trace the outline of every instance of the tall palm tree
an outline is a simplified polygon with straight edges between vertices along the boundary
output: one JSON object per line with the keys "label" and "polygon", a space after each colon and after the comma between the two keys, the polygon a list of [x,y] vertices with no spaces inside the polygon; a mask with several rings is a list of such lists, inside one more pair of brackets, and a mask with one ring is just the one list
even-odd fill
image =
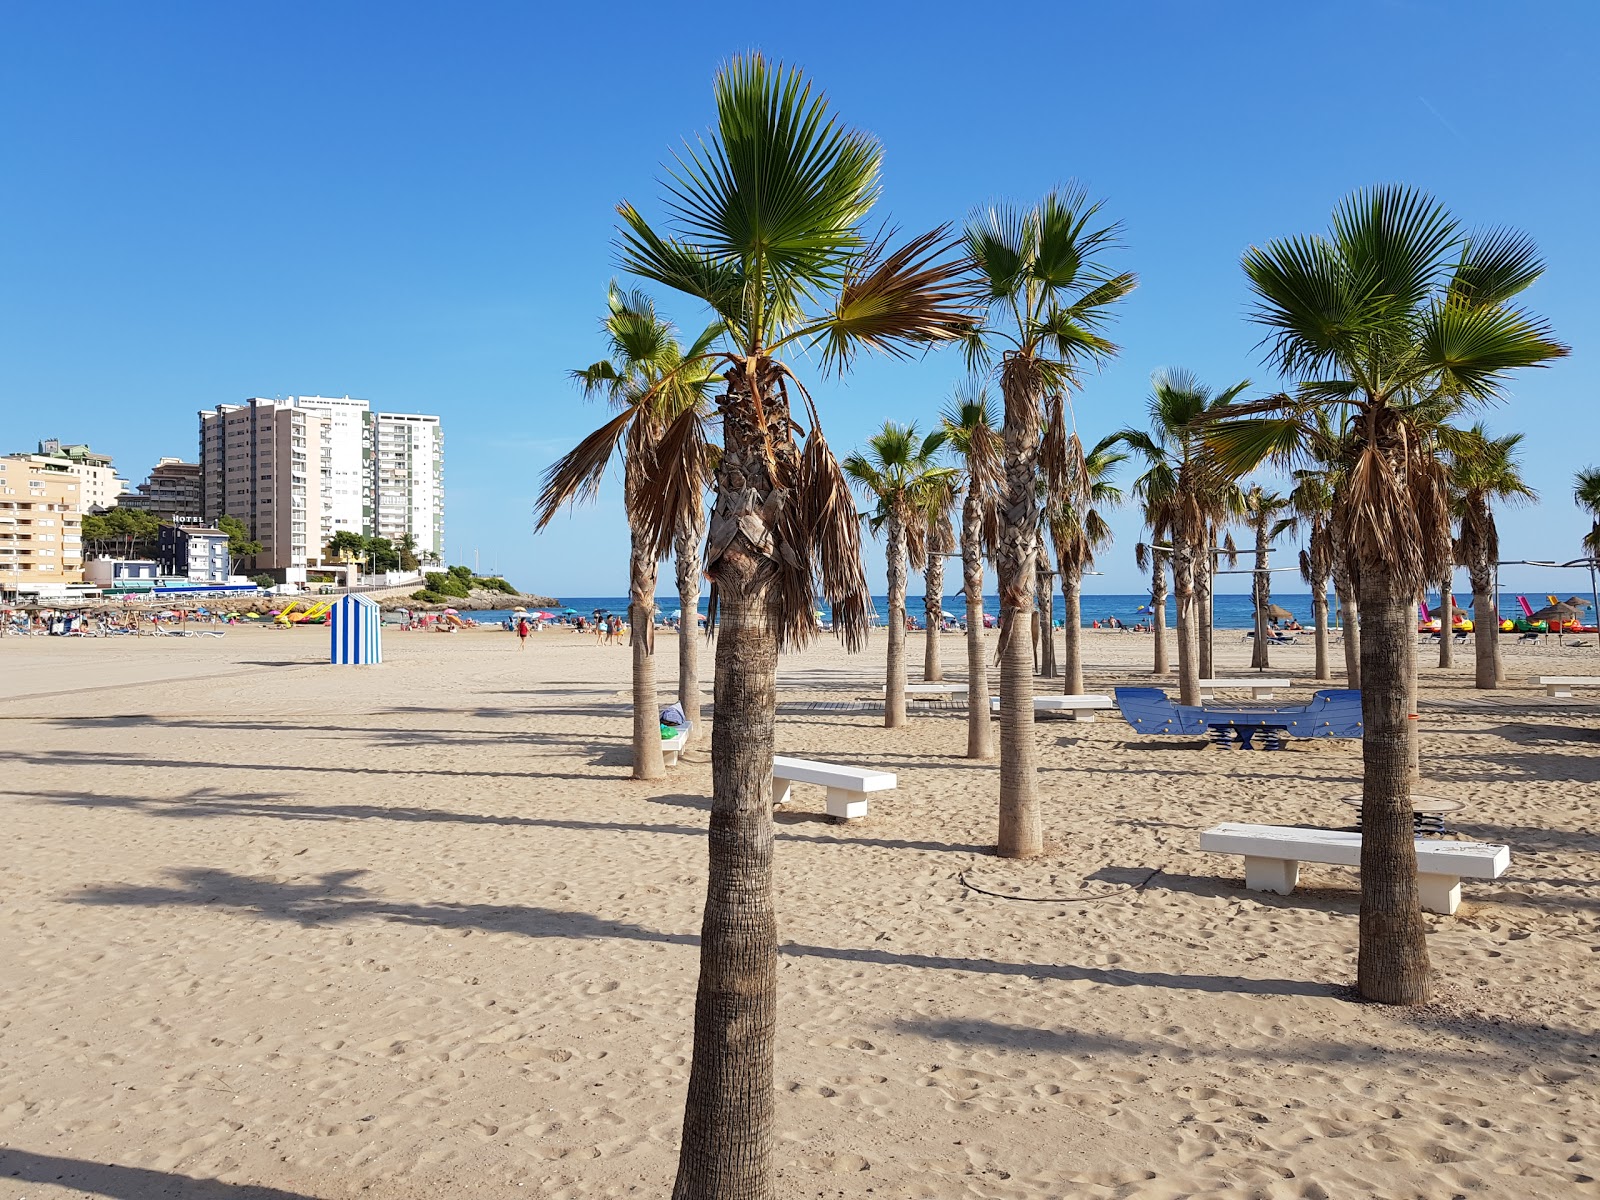
{"label": "tall palm tree", "polygon": [[1032,696],[1032,650],[1028,634],[1034,609],[1040,526],[1035,480],[1045,399],[1075,386],[1082,364],[1106,361],[1118,349],[1101,333],[1113,306],[1137,285],[1132,273],[1111,273],[1100,261],[1118,237],[1117,225],[1096,227],[1100,206],[1075,187],[1050,192],[1035,206],[1025,209],[998,206],[975,212],[965,226],[965,244],[987,312],[966,337],[969,366],[986,370],[995,364],[1004,407],[1004,478],[994,556],[999,579],[1001,614],[1000,655],[1003,711],[998,850],[1005,857],[1031,857],[1043,852],[1043,837],[1037,785]]}
{"label": "tall palm tree", "polygon": [[[1115,450],[1115,436],[1102,439],[1072,468],[1082,476],[1057,495],[1052,493],[1045,514],[1059,569],[1064,606],[1063,693],[1070,695],[1084,694],[1081,643],[1081,595],[1084,573],[1094,565],[1095,554],[1112,541],[1112,532],[1103,511],[1122,503],[1123,493],[1111,480],[1117,466],[1126,461],[1129,455]],[[1087,504],[1080,499],[1086,492]]]}
{"label": "tall palm tree", "polygon": [[[608,353],[605,358],[570,373],[587,397],[604,396],[618,413],[549,469],[537,506],[537,528],[542,529],[562,507],[594,497],[609,461],[620,447],[623,463],[623,500],[630,527],[629,618],[633,690],[632,750],[634,778],[654,780],[664,777],[654,649],[654,601],[660,555],[647,532],[643,517],[651,498],[645,482],[658,468],[664,432],[686,412],[702,420],[712,376],[704,353],[722,332],[719,324],[710,327],[684,352],[670,323],[658,315],[651,299],[640,291],[625,291],[613,282],[607,293],[607,314],[601,323]],[[704,489],[704,454],[681,455],[670,467],[680,474],[680,509],[697,502]],[[686,521],[687,513],[675,511],[674,522]]]}
{"label": "tall palm tree", "polygon": [[852,453],[843,462],[845,476],[876,503],[873,511],[867,515],[871,529],[885,536],[888,595],[888,644],[884,723],[887,728],[898,728],[906,723],[906,664],[905,660],[907,565],[920,565],[926,553],[928,521],[958,473],[956,468],[937,465],[937,457],[946,437],[942,429],[920,438],[914,425],[900,425],[891,421],[869,439],[867,452]]}
{"label": "tall palm tree", "polygon": [[1577,472],[1574,478],[1574,499],[1577,506],[1586,511],[1592,520],[1592,528],[1582,541],[1583,548],[1591,555],[1600,555],[1600,468],[1590,467]]}
{"label": "tall palm tree", "polygon": [[1195,601],[1196,576],[1210,556],[1211,519],[1220,506],[1219,497],[1232,480],[1219,477],[1202,435],[1208,417],[1231,403],[1249,384],[1245,380],[1215,395],[1187,370],[1168,369],[1155,372],[1148,404],[1149,430],[1123,428],[1110,439],[1142,457],[1146,468],[1134,485],[1134,495],[1141,501],[1153,529],[1164,529],[1170,538],[1170,557],[1176,606],[1180,704],[1199,704],[1199,622]]}
{"label": "tall palm tree", "polygon": [[968,695],[968,758],[985,760],[994,756],[988,685],[988,669],[984,638],[984,613],[985,547],[991,543],[997,508],[1002,449],[986,392],[980,388],[959,388],[941,416],[948,445],[961,460],[964,479],[960,539],[965,603]]}
{"label": "tall palm tree", "polygon": [[1254,538],[1254,564],[1252,593],[1255,609],[1254,630],[1255,634],[1251,666],[1258,669],[1269,669],[1268,609],[1271,605],[1270,552],[1273,541],[1293,524],[1292,518],[1284,519],[1282,514],[1291,508],[1291,500],[1256,484],[1245,492],[1245,517]]}
{"label": "tall palm tree", "polygon": [[930,498],[925,542],[924,603],[926,628],[924,670],[924,681],[939,681],[943,679],[941,652],[941,637],[944,614],[945,559],[956,547],[956,536],[952,522],[952,511],[959,488],[960,470],[952,472]]}
{"label": "tall palm tree", "polygon": [[1504,229],[1469,235],[1431,196],[1388,185],[1356,193],[1336,207],[1328,234],[1281,239],[1246,251],[1242,265],[1257,301],[1253,318],[1266,327],[1270,359],[1286,376],[1303,380],[1296,394],[1236,407],[1238,416],[1263,415],[1217,426],[1216,451],[1235,467],[1290,454],[1315,434],[1309,415],[1331,408],[1348,434],[1347,459],[1335,499],[1338,521],[1359,590],[1362,622],[1363,812],[1358,988],[1368,999],[1397,1004],[1423,1004],[1431,994],[1424,925],[1419,909],[1410,799],[1407,674],[1415,653],[1414,601],[1425,580],[1436,577],[1447,494],[1443,468],[1431,451],[1429,397],[1446,396],[1463,406],[1499,400],[1514,369],[1544,365],[1568,353],[1543,320],[1512,303],[1544,270],[1536,249],[1527,237]]}
{"label": "tall palm tree", "polygon": [[1244,517],[1244,490],[1230,480],[1215,477],[1205,499],[1209,516],[1206,536],[1204,540],[1205,552],[1197,556],[1195,579],[1199,677],[1203,679],[1213,679],[1216,674],[1214,662],[1214,602],[1216,577],[1225,561],[1230,570],[1237,567],[1238,551],[1230,524]]}
{"label": "tall palm tree", "polygon": [[[841,125],[801,73],[753,54],[732,59],[715,77],[715,129],[681,148],[667,172],[667,225],[654,227],[632,204],[621,203],[621,261],[627,270],[707,304],[726,330],[718,346],[723,391],[714,399],[722,433],[705,551],[710,620],[721,624],[716,646],[709,860],[691,1069],[674,1200],[768,1200],[774,1194],[774,1054],[776,1023],[777,943],[773,897],[771,789],[777,653],[804,644],[819,633],[813,601],[819,589],[832,608],[834,628],[849,649],[864,644],[870,601],[860,559],[860,531],[848,483],[827,445],[812,400],[785,358],[814,348],[825,369],[844,370],[863,349],[899,354],[955,335],[969,319],[964,282],[941,230],[893,247],[867,227],[880,193],[881,146],[869,136]],[[686,412],[663,435],[643,522],[661,553],[672,542],[686,482],[673,464],[705,444],[705,418]]]}
{"label": "tall palm tree", "polygon": [[1457,556],[1467,566],[1473,592],[1473,625],[1475,660],[1475,687],[1492,690],[1500,685],[1501,674],[1498,654],[1499,620],[1494,584],[1499,545],[1494,506],[1535,501],[1538,495],[1521,476],[1518,450],[1524,436],[1518,432],[1498,438],[1490,437],[1481,422],[1470,428],[1468,441],[1452,455],[1451,472],[1459,529]]}

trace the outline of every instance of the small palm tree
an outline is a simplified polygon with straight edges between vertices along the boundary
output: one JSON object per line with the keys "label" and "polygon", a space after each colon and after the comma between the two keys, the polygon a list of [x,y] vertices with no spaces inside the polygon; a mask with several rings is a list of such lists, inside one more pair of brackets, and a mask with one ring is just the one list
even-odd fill
{"label": "small palm tree", "polygon": [[1329,409],[1348,436],[1335,504],[1345,548],[1361,594],[1364,775],[1358,988],[1368,999],[1397,1004],[1424,1004],[1430,993],[1428,959],[1418,899],[1410,795],[1408,679],[1414,678],[1414,603],[1425,580],[1438,577],[1447,504],[1446,473],[1433,451],[1437,396],[1462,406],[1498,400],[1514,369],[1544,365],[1568,353],[1544,321],[1512,304],[1544,271],[1536,249],[1525,236],[1507,230],[1469,235],[1432,197],[1400,187],[1380,187],[1351,195],[1336,208],[1328,234],[1295,237],[1248,250],[1242,260],[1275,367],[1302,382],[1296,394],[1238,407],[1233,415],[1270,414],[1217,425],[1214,448],[1224,461],[1247,470],[1270,456],[1288,457],[1315,437],[1310,414]]}
{"label": "small palm tree", "polygon": [[703,446],[662,461],[662,442],[668,428],[686,413],[701,420],[707,410],[705,395],[714,380],[705,352],[721,333],[721,325],[712,325],[684,352],[670,323],[658,316],[652,301],[641,292],[625,292],[613,282],[607,294],[608,312],[602,323],[608,357],[570,373],[587,397],[605,396],[618,413],[549,469],[537,506],[537,528],[543,528],[563,506],[594,497],[607,466],[619,448],[623,459],[623,500],[630,527],[630,641],[633,657],[633,777],[656,780],[665,775],[660,733],[654,649],[654,602],[660,554],[646,530],[645,509],[654,499],[645,482],[664,465],[678,476],[675,485],[680,508],[670,515],[675,523],[685,523],[703,493],[706,467]]}
{"label": "small palm tree", "polygon": [[1294,485],[1288,496],[1291,515],[1284,526],[1286,531],[1304,532],[1306,541],[1299,557],[1300,574],[1311,590],[1315,660],[1314,677],[1322,682],[1332,679],[1329,657],[1329,615],[1328,590],[1335,564],[1335,544],[1332,526],[1333,490],[1328,475],[1323,471],[1307,468],[1293,471]]}
{"label": "small palm tree", "polygon": [[[716,646],[709,859],[691,1068],[674,1200],[769,1200],[773,1196],[777,963],[771,790],[777,652],[809,642],[819,631],[814,604],[819,589],[832,608],[834,629],[851,650],[864,643],[870,601],[860,559],[860,531],[847,482],[827,444],[810,397],[785,358],[814,348],[827,369],[844,370],[863,349],[899,354],[957,335],[969,320],[965,289],[942,230],[893,247],[867,229],[880,189],[881,148],[871,137],[841,125],[801,73],[754,54],[734,59],[716,75],[716,129],[678,152],[667,183],[670,228],[657,229],[632,204],[622,203],[621,256],[627,270],[707,304],[725,329],[716,349],[724,383],[715,403],[722,435],[706,544],[710,620],[721,624]],[[641,518],[658,554],[672,544],[688,481],[673,464],[705,444],[704,416],[687,411],[664,433]]]}
{"label": "small palm tree", "polygon": [[965,601],[968,695],[968,758],[986,760],[993,756],[984,615],[985,547],[992,543],[998,498],[1002,447],[986,392],[979,388],[959,388],[941,417],[948,444],[962,462],[963,492],[960,543]]}
{"label": "small palm tree", "polygon": [[1291,508],[1290,499],[1264,489],[1258,483],[1245,492],[1245,518],[1254,536],[1254,567],[1252,592],[1255,609],[1254,630],[1255,634],[1251,666],[1256,669],[1269,669],[1268,611],[1271,606],[1270,552],[1273,541],[1293,525],[1293,518],[1283,518],[1282,514]]}
{"label": "small palm tree", "polygon": [[1233,482],[1220,476],[1209,454],[1202,433],[1205,421],[1231,402],[1249,385],[1245,380],[1220,393],[1214,393],[1187,370],[1169,369],[1154,373],[1148,407],[1150,421],[1149,430],[1123,429],[1109,439],[1141,456],[1147,468],[1134,485],[1134,494],[1141,502],[1152,529],[1164,530],[1169,535],[1173,589],[1177,603],[1177,630],[1180,704],[1199,704],[1200,624],[1195,595],[1197,573],[1209,569],[1212,518],[1224,506],[1223,495]]}
{"label": "small palm tree", "polygon": [[939,506],[958,473],[956,468],[937,465],[937,456],[946,438],[942,429],[920,438],[915,426],[886,422],[881,432],[869,438],[867,452],[851,454],[842,464],[845,474],[859,490],[876,501],[874,510],[866,515],[871,529],[885,536],[888,592],[888,645],[884,726],[897,729],[906,722],[906,664],[905,660],[907,565],[920,566],[926,553],[928,520]]}
{"label": "small palm tree", "polygon": [[1592,520],[1592,529],[1583,538],[1582,545],[1585,551],[1592,556],[1600,556],[1600,468],[1591,467],[1578,471],[1574,478],[1574,499],[1577,506],[1586,511]]}
{"label": "small palm tree", "polygon": [[1101,207],[1076,187],[1049,192],[1038,205],[1027,209],[995,207],[975,212],[966,224],[965,243],[987,313],[966,336],[969,366],[985,370],[995,363],[1004,407],[1004,475],[994,556],[999,580],[1001,612],[1000,656],[1003,709],[998,850],[1005,857],[1032,857],[1043,850],[1034,736],[1031,625],[1035,604],[1040,527],[1036,480],[1045,398],[1075,387],[1082,364],[1107,361],[1118,349],[1101,333],[1115,304],[1137,285],[1133,273],[1111,273],[1100,261],[1119,235],[1117,225],[1094,227]]}
{"label": "small palm tree", "polygon": [[[1081,643],[1081,595],[1084,573],[1093,567],[1096,553],[1111,543],[1112,531],[1103,512],[1122,503],[1123,493],[1111,480],[1116,467],[1127,460],[1128,455],[1114,450],[1115,436],[1101,440],[1074,468],[1082,477],[1064,489],[1064,496],[1052,496],[1045,514],[1059,569],[1064,607],[1063,692],[1071,696],[1084,694]],[[1087,494],[1087,504],[1077,498]]]}
{"label": "small palm tree", "polygon": [[1168,595],[1166,564],[1168,552],[1158,547],[1171,534],[1159,526],[1159,520],[1147,505],[1145,509],[1145,523],[1151,527],[1151,543],[1140,542],[1135,545],[1135,565],[1142,570],[1149,569],[1151,577],[1151,593],[1152,645],[1153,651],[1152,674],[1159,677],[1170,674],[1170,663],[1167,643],[1166,606]]}
{"label": "small palm tree", "polygon": [[1500,685],[1501,676],[1498,652],[1499,620],[1494,584],[1499,545],[1494,506],[1536,501],[1538,495],[1523,479],[1517,454],[1524,435],[1516,433],[1492,439],[1480,422],[1468,431],[1466,442],[1452,455],[1451,474],[1459,531],[1456,556],[1467,566],[1473,592],[1473,622],[1476,688],[1493,689]]}

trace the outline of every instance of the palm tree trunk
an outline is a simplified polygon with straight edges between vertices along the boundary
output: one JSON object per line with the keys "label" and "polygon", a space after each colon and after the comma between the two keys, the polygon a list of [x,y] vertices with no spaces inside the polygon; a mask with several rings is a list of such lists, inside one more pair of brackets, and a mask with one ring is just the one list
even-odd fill
{"label": "palm tree trunk", "polygon": [[923,678],[927,681],[939,681],[943,679],[940,651],[940,639],[943,616],[944,571],[945,565],[943,553],[930,531],[928,554],[924,575],[925,591],[926,634]]}
{"label": "palm tree trunk", "polygon": [[1492,586],[1492,565],[1481,564],[1472,571],[1473,599],[1473,634],[1475,661],[1475,688],[1492,691],[1499,686],[1498,658],[1499,618]]}
{"label": "palm tree trunk", "polygon": [[[1214,657],[1213,603],[1215,559],[1211,554],[1196,550],[1193,563],[1194,597],[1190,604],[1194,629],[1191,635],[1196,674],[1195,678],[1215,678]],[[1180,654],[1183,635],[1180,627]]]}
{"label": "palm tree trunk", "polygon": [[1406,644],[1409,657],[1409,668],[1407,676],[1407,724],[1408,740],[1407,749],[1409,777],[1412,782],[1420,781],[1420,746],[1418,704],[1418,678],[1419,662],[1417,650],[1417,632],[1419,613],[1417,602],[1414,597],[1409,609],[1410,634]]}
{"label": "palm tree trunk", "polygon": [[1038,671],[1042,678],[1055,678],[1059,675],[1055,650],[1053,612],[1053,589],[1050,583],[1051,573],[1041,540],[1036,586],[1037,608],[1037,627],[1039,638]]}
{"label": "palm tree trunk", "polygon": [[769,564],[736,544],[716,564],[720,625],[715,654],[715,714],[711,740],[712,802],[708,840],[709,869],[696,1000],[692,1060],[674,1200],[772,1200],[776,1192],[773,1162],[775,1091],[773,1075],[777,998],[777,934],[772,882],[773,826],[771,813],[778,609]]}
{"label": "palm tree trunk", "polygon": [[1320,681],[1330,681],[1332,677],[1329,660],[1328,581],[1326,575],[1316,575],[1312,582],[1312,607],[1314,627],[1315,662],[1314,677]]}
{"label": "palm tree trunk", "polygon": [[1440,621],[1440,643],[1438,664],[1440,668],[1451,668],[1453,664],[1453,635],[1454,615],[1451,592],[1453,581],[1453,571],[1447,568],[1441,578]]}
{"label": "palm tree trunk", "polygon": [[1173,537],[1174,548],[1172,565],[1174,590],[1176,599],[1179,685],[1179,703],[1186,705],[1200,704],[1199,690],[1200,668],[1195,589],[1196,569],[1191,547],[1175,533]]}
{"label": "palm tree trunk", "polygon": [[1363,784],[1358,990],[1365,998],[1387,1004],[1414,1005],[1426,1003],[1430,996],[1429,965],[1419,898],[1409,784],[1410,698],[1407,677],[1415,678],[1415,597],[1408,587],[1395,587],[1374,563],[1362,569],[1360,607],[1366,627],[1362,642]]}
{"label": "palm tree trunk", "polygon": [[1346,688],[1358,690],[1361,686],[1361,638],[1358,601],[1346,571],[1339,566],[1336,558],[1333,577],[1335,592],[1339,604],[1343,641],[1346,675]]}
{"label": "palm tree trunk", "polygon": [[898,728],[906,724],[906,663],[905,658],[906,622],[907,560],[906,532],[901,515],[891,509],[886,522],[888,605],[888,641],[884,723],[886,728]]}
{"label": "palm tree trunk", "polygon": [[1256,536],[1255,567],[1252,582],[1252,594],[1254,602],[1254,641],[1251,664],[1252,668],[1265,669],[1270,667],[1268,636],[1269,619],[1267,609],[1270,604],[1270,581],[1266,572],[1267,554],[1265,543],[1266,530],[1258,527]]}
{"label": "palm tree trunk", "polygon": [[1079,569],[1064,563],[1062,567],[1062,593],[1064,605],[1062,674],[1064,678],[1063,693],[1069,695],[1080,695],[1084,693],[1081,645],[1081,598],[1082,576]]}
{"label": "palm tree trunk", "polygon": [[998,853],[1007,858],[1035,857],[1043,851],[1042,823],[1037,782],[1037,754],[1034,737],[1032,649],[1028,631],[1034,612],[1039,515],[1036,484],[1041,402],[1035,382],[1020,378],[1020,367],[1012,374],[1001,372],[1004,407],[1004,475],[995,558],[999,578],[1001,613],[1001,752]]}
{"label": "palm tree trunk", "polygon": [[988,684],[988,669],[984,635],[984,615],[983,600],[984,562],[982,544],[982,503],[970,492],[964,503],[961,546],[967,627],[968,737],[967,758],[985,760],[993,757],[993,741]]}
{"label": "palm tree trunk", "polygon": [[677,532],[674,545],[676,582],[681,615],[678,642],[678,700],[690,725],[689,741],[700,738],[703,712],[699,671],[699,638],[698,611],[701,571],[700,547],[705,531],[705,515],[703,503],[696,502],[684,527]]}
{"label": "palm tree trunk", "polygon": [[630,557],[630,588],[629,621],[632,656],[633,748],[633,779],[657,780],[665,776],[665,768],[661,740],[654,648],[654,595],[657,578],[656,560],[642,545],[642,537],[635,532]]}
{"label": "palm tree trunk", "polygon": [[1151,550],[1152,583],[1153,671],[1154,676],[1166,676],[1170,670],[1167,642],[1166,608],[1167,592],[1165,565],[1161,551]]}

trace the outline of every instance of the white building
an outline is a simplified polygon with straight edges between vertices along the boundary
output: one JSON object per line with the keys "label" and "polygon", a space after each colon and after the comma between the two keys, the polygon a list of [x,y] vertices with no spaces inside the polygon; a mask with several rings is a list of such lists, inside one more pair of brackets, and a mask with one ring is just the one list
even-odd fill
{"label": "white building", "polygon": [[444,494],[442,429],[438,416],[374,413],[371,417],[372,455],[369,491],[372,513],[370,533],[396,542],[406,533],[412,536],[418,556],[444,561]]}
{"label": "white building", "polygon": [[64,470],[77,478],[79,486],[76,492],[78,513],[97,512],[117,506],[120,497],[129,490],[128,481],[117,474],[111,456],[95,453],[86,444],[64,444],[58,439],[48,439],[38,443],[38,451],[32,455],[21,453],[8,456],[36,464],[51,470]]}
{"label": "white building", "polygon": [[345,397],[297,396],[282,403],[317,413],[329,418],[322,434],[322,543],[324,548],[339,531],[370,535],[369,497],[370,407],[368,400]]}

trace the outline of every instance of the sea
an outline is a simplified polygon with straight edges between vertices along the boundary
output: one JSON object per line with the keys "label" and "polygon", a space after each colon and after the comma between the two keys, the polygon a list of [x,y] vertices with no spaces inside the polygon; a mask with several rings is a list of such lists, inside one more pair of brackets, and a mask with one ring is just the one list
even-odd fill
{"label": "sea", "polygon": [[[1103,626],[1112,615],[1130,626],[1149,619],[1149,594],[1084,594],[1081,598],[1082,624],[1088,628],[1097,619]],[[1214,627],[1221,629],[1251,629],[1254,623],[1254,606],[1250,594],[1218,594],[1213,597]],[[570,609],[587,618],[597,611],[625,616],[628,609],[627,596],[565,596],[553,611]],[[1311,593],[1281,592],[1274,590],[1272,602],[1290,611],[1307,628],[1312,624]],[[965,618],[965,598],[958,593],[944,597],[943,610],[958,618]],[[1516,593],[1501,593],[1499,608],[1502,616],[1521,616]],[[907,613],[921,625],[925,610],[923,595],[915,593],[908,596]],[[489,610],[469,614],[483,624],[509,620],[510,610]],[[657,596],[657,608],[664,617],[679,612],[677,596]],[[1535,610],[1546,604],[1544,591],[1525,593]],[[1168,596],[1166,623],[1170,629],[1176,623],[1176,603]],[[985,611],[993,617],[999,614],[998,596],[986,596]],[[873,597],[880,621],[888,612],[887,596]],[[1054,619],[1059,622],[1065,613],[1058,593],[1054,598]],[[1470,608],[1470,593],[1456,592],[1456,604]],[[1330,623],[1337,623],[1337,603],[1330,594]],[[818,602],[825,620],[832,618],[827,604]],[[707,602],[703,594],[698,609],[704,616]],[[1571,590],[1557,594],[1564,598]]]}

